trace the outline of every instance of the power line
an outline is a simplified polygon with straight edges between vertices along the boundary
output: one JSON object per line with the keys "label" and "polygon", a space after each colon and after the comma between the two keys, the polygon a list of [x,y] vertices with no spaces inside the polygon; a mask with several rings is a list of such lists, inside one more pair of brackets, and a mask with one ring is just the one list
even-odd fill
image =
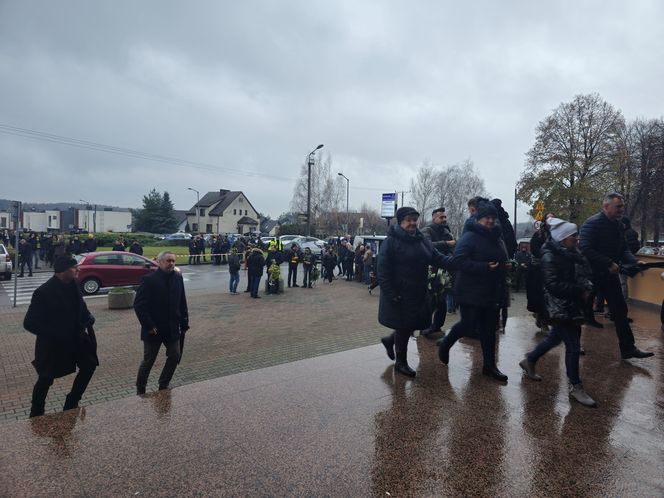
{"label": "power line", "polygon": [[[157,154],[84,140],[30,129],[22,128],[0,123],[0,133],[69,146],[93,151],[102,152],[139,159],[210,171],[225,172],[231,174],[256,178],[264,178],[291,182],[295,182],[299,179],[243,170],[239,170],[212,164],[188,160],[175,157]],[[391,191],[391,189],[384,189],[372,187],[358,187],[352,186],[352,190]]]}

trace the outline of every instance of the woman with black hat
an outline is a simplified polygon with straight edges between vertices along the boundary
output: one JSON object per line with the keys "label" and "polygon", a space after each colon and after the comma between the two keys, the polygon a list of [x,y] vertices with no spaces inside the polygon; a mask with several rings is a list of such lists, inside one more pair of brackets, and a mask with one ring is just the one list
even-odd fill
{"label": "woman with black hat", "polygon": [[455,298],[461,309],[461,321],[454,325],[447,336],[439,342],[439,357],[442,363],[448,365],[450,349],[458,339],[476,330],[479,332],[483,355],[483,374],[501,381],[507,381],[507,376],[497,369],[495,355],[496,329],[499,307],[502,300],[506,283],[505,275],[507,262],[507,253],[501,237],[501,229],[496,224],[497,212],[492,203],[479,204],[474,223],[468,223],[466,231],[457,243],[453,259],[453,263],[456,270],[455,289]]}
{"label": "woman with black hat", "polygon": [[398,225],[389,227],[387,237],[381,246],[378,257],[378,280],[381,287],[378,319],[381,324],[389,328],[394,329],[393,333],[381,339],[390,359],[395,360],[395,370],[409,377],[414,377],[417,373],[410,368],[407,362],[407,348],[409,339],[413,331],[424,329],[430,325],[431,312],[429,308],[429,301],[426,297],[429,265],[435,266],[439,268],[450,269],[451,258],[444,256],[435,249],[430,240],[424,237],[417,227],[419,214],[413,207],[401,207],[396,214]]}

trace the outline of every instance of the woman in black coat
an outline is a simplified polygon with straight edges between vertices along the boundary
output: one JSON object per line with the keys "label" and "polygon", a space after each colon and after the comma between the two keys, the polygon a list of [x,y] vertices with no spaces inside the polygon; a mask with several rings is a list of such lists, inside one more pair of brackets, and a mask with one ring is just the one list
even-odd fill
{"label": "woman in black coat", "polygon": [[396,214],[398,225],[389,227],[387,239],[381,245],[378,257],[378,280],[381,288],[378,319],[381,324],[395,331],[381,340],[390,359],[396,359],[395,370],[407,376],[414,377],[417,373],[410,368],[407,362],[407,348],[409,339],[413,331],[427,328],[430,324],[431,312],[427,297],[428,268],[430,264],[439,268],[450,269],[451,258],[444,256],[435,249],[432,244],[417,228],[419,213],[411,207],[401,207]]}
{"label": "woman in black coat", "polygon": [[456,269],[455,282],[455,298],[461,309],[461,321],[454,325],[447,336],[439,344],[439,357],[442,363],[448,364],[450,349],[458,339],[475,331],[479,332],[483,355],[483,374],[501,381],[507,381],[507,377],[496,366],[495,352],[496,334],[495,326],[497,321],[499,308],[504,296],[506,282],[505,275],[507,263],[507,254],[501,238],[501,230],[496,224],[497,213],[495,207],[488,202],[479,206],[476,216],[476,221],[468,226],[468,230],[464,233],[456,245],[453,262]]}
{"label": "woman in black coat", "polygon": [[529,245],[532,258],[526,276],[527,309],[534,314],[536,321],[536,326],[544,333],[548,331],[548,326],[546,325],[547,315],[544,300],[543,283],[540,264],[541,252],[541,248],[548,239],[549,234],[545,223],[539,222],[540,226],[531,239]]}

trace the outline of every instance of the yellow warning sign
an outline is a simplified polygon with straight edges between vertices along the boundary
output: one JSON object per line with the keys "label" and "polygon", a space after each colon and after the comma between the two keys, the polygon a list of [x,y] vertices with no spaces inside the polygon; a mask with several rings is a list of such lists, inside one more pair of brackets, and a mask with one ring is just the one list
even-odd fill
{"label": "yellow warning sign", "polygon": [[545,209],[543,201],[538,201],[535,206],[535,210],[538,211],[542,211]]}
{"label": "yellow warning sign", "polygon": [[535,215],[535,220],[540,221],[543,219],[543,212],[541,211],[537,211],[537,213]]}

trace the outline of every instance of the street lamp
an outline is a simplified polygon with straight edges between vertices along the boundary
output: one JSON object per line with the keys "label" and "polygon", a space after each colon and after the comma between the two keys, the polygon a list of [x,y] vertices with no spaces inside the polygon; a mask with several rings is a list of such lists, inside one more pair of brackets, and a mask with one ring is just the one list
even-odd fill
{"label": "street lamp", "polygon": [[[81,199],[79,199],[80,202],[84,202],[86,205],[86,230],[88,230],[88,228],[89,210],[91,206],[91,202]],[[96,233],[96,216],[97,206],[98,205],[94,204],[93,221],[93,233]]]}
{"label": "street lamp", "polygon": [[200,198],[199,191],[190,187],[187,189],[193,191],[197,194],[196,212],[197,216],[197,230],[200,234],[200,213],[199,206]]}
{"label": "street lamp", "polygon": [[308,155],[308,177],[307,200],[307,231],[306,235],[310,237],[311,219],[311,168],[314,164],[314,156],[316,151],[322,148],[325,144],[320,144],[312,151]]}
{"label": "street lamp", "polygon": [[[339,172],[338,175],[339,176],[343,177],[347,182],[347,194],[346,213],[346,230],[344,231],[348,232],[349,222],[349,180],[343,173]],[[346,235],[351,235],[348,233],[346,233]]]}

